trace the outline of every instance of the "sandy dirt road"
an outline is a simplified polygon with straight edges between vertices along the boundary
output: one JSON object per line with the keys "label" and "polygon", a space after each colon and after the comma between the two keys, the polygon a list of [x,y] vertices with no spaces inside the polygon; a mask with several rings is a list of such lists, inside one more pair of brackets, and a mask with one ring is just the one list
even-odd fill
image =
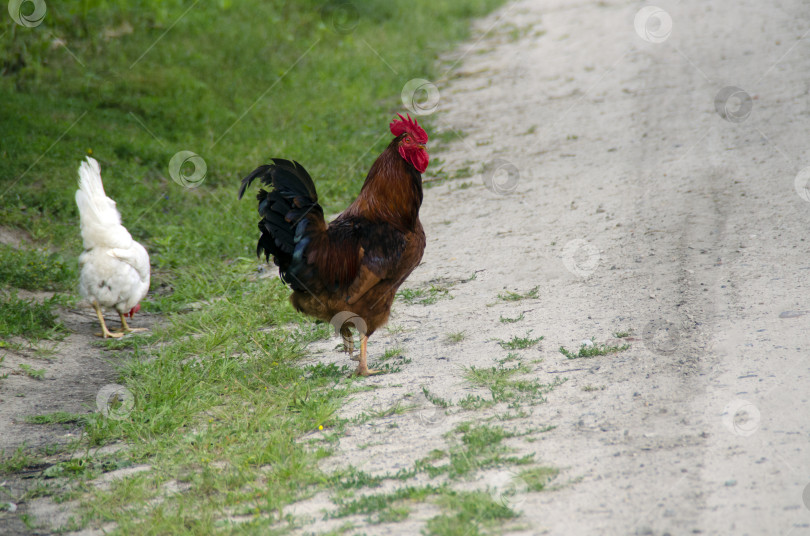
{"label": "sandy dirt road", "polygon": [[[527,523],[515,534],[802,534],[810,532],[810,340],[808,306],[810,196],[804,191],[810,106],[810,9],[800,2],[679,2],[659,3],[537,1],[513,2],[479,24],[477,37],[447,63],[458,62],[439,86],[438,121],[441,129],[464,134],[439,154],[448,172],[468,167],[478,174],[428,191],[422,214],[429,242],[422,265],[405,285],[409,289],[450,282],[452,298],[429,306],[396,304],[391,324],[405,332],[372,337],[371,355],[398,344],[413,361],[399,374],[369,380],[386,388],[358,397],[348,414],[423,388],[455,402],[474,390],[463,378],[463,366],[489,367],[506,354],[495,341],[528,332],[545,337],[540,347],[521,352],[544,383],[567,377],[528,418],[510,423],[517,427],[556,426],[532,443],[514,441],[516,450],[562,469],[555,491],[525,494],[516,505]],[[335,465],[350,463],[371,472],[396,471],[446,443],[442,436],[460,421],[491,417],[494,412],[451,412],[436,423],[403,419],[383,434],[372,427],[343,439]],[[558,347],[576,348],[583,339],[611,340],[616,331],[632,331],[631,349],[616,355],[568,361]],[[369,535],[418,533],[419,514],[411,524],[364,528]],[[505,290],[524,292],[536,286],[538,299],[507,303],[496,297]],[[466,332],[460,344],[445,344],[447,333]],[[482,474],[469,486],[481,488],[492,475]],[[512,325],[498,321],[522,314],[525,319]]]}

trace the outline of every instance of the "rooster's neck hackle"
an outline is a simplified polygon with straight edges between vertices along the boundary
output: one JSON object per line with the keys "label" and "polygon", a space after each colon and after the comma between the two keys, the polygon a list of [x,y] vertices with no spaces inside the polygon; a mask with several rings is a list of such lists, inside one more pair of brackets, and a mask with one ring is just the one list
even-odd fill
{"label": "rooster's neck hackle", "polygon": [[345,212],[350,215],[362,216],[373,221],[385,221],[405,231],[414,229],[423,198],[421,174],[410,164],[401,157],[398,151],[399,137],[394,140],[372,165],[358,197]]}

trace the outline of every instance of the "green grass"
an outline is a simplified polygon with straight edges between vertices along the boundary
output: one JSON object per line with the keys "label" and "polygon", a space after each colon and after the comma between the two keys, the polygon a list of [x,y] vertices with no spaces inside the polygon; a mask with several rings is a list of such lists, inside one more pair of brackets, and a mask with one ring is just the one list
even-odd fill
{"label": "green grass", "polygon": [[521,313],[518,317],[512,318],[502,316],[501,315],[499,319],[501,323],[515,323],[520,321],[524,319],[524,313]]}
{"label": "green grass", "polygon": [[522,470],[518,475],[526,484],[528,490],[536,492],[543,491],[549,482],[559,474],[559,469],[552,467],[541,466]]}
{"label": "green grass", "polygon": [[511,291],[506,291],[508,292],[498,294],[498,298],[503,301],[511,302],[512,301],[520,301],[526,299],[537,299],[539,296],[539,286],[536,286],[524,293],[520,293]]}
{"label": "green grass", "polygon": [[603,344],[590,345],[582,344],[577,351],[572,351],[567,349],[563,346],[560,347],[559,351],[569,359],[585,358],[589,358],[617,353],[629,349],[631,345],[627,344],[619,346]]}
{"label": "green grass", "polygon": [[83,415],[75,414],[62,411],[53,412],[53,413],[38,415],[25,416],[25,422],[31,424],[82,424],[87,420],[87,416]]}
{"label": "green grass", "polygon": [[0,280],[10,287],[31,290],[67,290],[75,283],[76,273],[73,263],[69,262],[60,254],[41,249],[14,248],[10,246],[0,244]]}
{"label": "green grass", "polygon": [[466,331],[461,331],[459,332],[454,332],[448,333],[446,337],[446,341],[450,344],[454,344],[458,343],[462,341],[466,338]]}
{"label": "green grass", "polygon": [[428,520],[423,534],[427,536],[476,536],[490,533],[507,521],[517,518],[519,514],[507,506],[496,500],[488,493],[480,492],[455,492],[444,495],[439,502],[445,509],[454,512],[449,514],[443,514]]}
{"label": "green grass", "polygon": [[19,364],[20,369],[22,369],[22,373],[27,376],[33,379],[39,380],[43,380],[46,370],[44,369],[37,369],[27,364]]}
{"label": "green grass", "polygon": [[[47,299],[40,303],[32,299],[23,299],[18,297],[15,291],[9,294],[0,294],[0,332],[5,336],[21,336],[31,341],[59,338],[65,334],[65,328],[58,319],[53,309],[57,304],[62,303],[62,299],[57,296]],[[4,345],[2,340],[0,347]]]}
{"label": "green grass", "polygon": [[543,340],[544,336],[536,338],[531,338],[531,330],[527,332],[526,337],[513,336],[509,341],[501,340],[497,340],[498,343],[502,348],[510,350],[523,349],[530,348]]}
{"label": "green grass", "polygon": [[[273,156],[298,159],[313,176],[326,213],[338,212],[356,196],[368,168],[389,141],[388,121],[401,110],[401,87],[413,77],[441,78],[437,55],[468,34],[470,18],[490,12],[501,0],[418,0],[408,3],[357,0],[357,25],[348,33],[333,32],[329,10],[316,0],[222,2],[89,0],[78,3],[49,3],[45,22],[36,28],[21,28],[5,17],[0,28],[0,93],[5,105],[0,108],[0,171],[6,179],[0,190],[0,225],[27,231],[39,249],[0,249],[0,264],[17,287],[69,290],[74,286],[76,260],[82,248],[74,197],[78,161],[90,151],[100,161],[107,194],[116,201],[126,227],[151,252],[153,290],[143,304],[145,311],[164,313],[166,321],[147,335],[103,343],[106,350],[124,349],[134,357],[121,368],[119,381],[133,394],[134,408],[121,421],[94,414],[86,416],[83,449],[123,440],[130,447],[115,458],[117,463],[148,463],[159,469],[113,483],[109,490],[90,490],[82,499],[82,523],[116,522],[120,531],[133,534],[209,534],[222,531],[225,512],[249,513],[255,517],[243,529],[257,534],[290,529],[286,505],[334,486],[318,468],[318,461],[331,454],[332,442],[303,446],[301,439],[320,429],[336,435],[344,425],[335,415],[342,402],[365,381],[345,378],[345,368],[298,365],[308,343],[323,338],[323,331],[290,308],[287,289],[277,280],[255,279],[256,206],[251,192],[238,204],[236,194],[241,177]],[[10,323],[48,338],[61,332],[49,309],[14,298],[20,314],[0,313],[0,332]],[[173,181],[167,169],[173,154],[192,150],[205,160],[208,172],[198,188],[187,189]],[[450,295],[447,288],[434,286],[399,295],[402,300],[427,305]],[[60,465],[52,472],[86,476],[107,470],[89,454],[80,465]],[[374,522],[397,521],[408,514],[407,500],[375,513]],[[169,480],[191,486],[149,508]],[[2,466],[12,470],[27,462],[14,453]],[[420,118],[430,134],[432,120]],[[69,47],[51,46],[58,37]],[[43,423],[61,417],[39,416]],[[450,504],[445,515],[457,515]]]}
{"label": "green grass", "polygon": [[10,456],[6,456],[4,451],[0,451],[0,475],[16,472],[42,463],[41,459],[31,454],[30,450],[25,448],[25,446],[21,446],[14,451]]}
{"label": "green grass", "polygon": [[447,298],[452,298],[449,294],[449,289],[440,286],[432,285],[427,288],[409,289],[405,289],[397,293],[397,297],[405,303],[410,304],[431,305],[435,303],[440,299]]}
{"label": "green grass", "polygon": [[548,393],[566,381],[566,378],[556,378],[554,382],[547,384],[541,383],[538,379],[524,377],[532,371],[527,365],[521,363],[513,367],[508,368],[501,365],[496,367],[484,368],[468,367],[465,372],[465,379],[477,387],[483,387],[489,389],[492,398],[488,400],[475,395],[469,395],[458,403],[463,409],[477,409],[481,407],[487,407],[499,402],[509,403],[510,407],[517,408],[521,403],[538,404],[545,401],[544,395]]}

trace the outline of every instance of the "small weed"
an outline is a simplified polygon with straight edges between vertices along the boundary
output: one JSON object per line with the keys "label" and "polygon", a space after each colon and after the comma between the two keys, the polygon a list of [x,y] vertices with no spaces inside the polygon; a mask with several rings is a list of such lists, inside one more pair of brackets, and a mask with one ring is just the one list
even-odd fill
{"label": "small weed", "polygon": [[511,352],[510,351],[505,358],[497,360],[497,363],[502,366],[510,362],[519,361],[519,356],[517,353]]}
{"label": "small weed", "polygon": [[443,408],[447,408],[451,405],[450,402],[430,392],[427,387],[422,387],[422,391],[424,395],[427,399],[429,401],[435,405]]}
{"label": "small weed", "polygon": [[449,333],[446,337],[446,341],[451,344],[459,343],[466,338],[466,331],[462,331],[458,332]]}
{"label": "small weed", "polygon": [[[453,179],[467,178],[473,176],[474,173],[470,166],[466,166],[456,170],[453,176]],[[469,183],[464,183],[467,184]]]}
{"label": "small weed", "polygon": [[518,301],[526,299],[537,299],[539,296],[539,286],[534,287],[525,293],[520,293],[509,291],[505,293],[498,294],[498,298],[504,301],[510,302],[513,301]]}
{"label": "small weed", "polygon": [[60,411],[52,413],[39,415],[30,415],[25,417],[25,422],[31,424],[41,424],[45,425],[50,424],[82,424],[86,422],[87,416]]}
{"label": "small weed", "polygon": [[43,379],[46,371],[46,369],[35,369],[27,364],[19,364],[20,368],[22,369],[22,373],[29,377],[33,379],[39,380]]}
{"label": "small weed", "polygon": [[513,336],[509,341],[499,340],[501,339],[496,340],[501,347],[509,350],[524,349],[532,347],[544,339],[544,335],[537,338],[530,338],[531,330],[527,332],[526,337]]}
{"label": "small weed", "polygon": [[432,284],[429,288],[409,289],[402,290],[397,294],[405,303],[410,305],[414,304],[429,305],[436,303],[439,299],[446,298],[450,298],[448,289],[444,287],[440,287]]}
{"label": "small weed", "polygon": [[489,408],[495,405],[497,401],[493,399],[486,399],[478,395],[468,394],[457,402],[459,407],[465,410],[476,410],[485,408]]}
{"label": "small weed", "polygon": [[518,514],[500,501],[496,501],[489,493],[477,491],[473,492],[453,492],[447,493],[440,497],[439,502],[442,507],[455,513],[452,514],[442,514],[431,519],[426,524],[424,534],[428,536],[479,536],[490,532],[481,529],[494,529],[503,524],[504,521],[517,518]]}
{"label": "small weed", "polygon": [[4,451],[0,451],[0,474],[5,473],[14,473],[26,468],[41,464],[42,460],[34,457],[27,451],[24,445],[16,449],[13,455],[3,460]]}
{"label": "small weed", "polygon": [[518,403],[524,402],[534,404],[545,402],[544,395],[565,382],[566,378],[558,378],[550,384],[542,384],[536,378],[526,379],[515,377],[529,373],[531,369],[526,365],[519,363],[516,367],[508,368],[501,366],[482,369],[470,366],[465,375],[466,379],[475,385],[488,388],[493,396],[491,401],[470,395],[458,402],[459,406],[465,409],[477,409],[481,407],[488,407],[488,403],[505,402],[516,408]]}
{"label": "small weed", "polygon": [[525,482],[529,491],[538,492],[544,490],[549,481],[558,475],[559,471],[558,469],[551,467],[545,467],[541,466],[524,470],[519,473],[519,477]]}
{"label": "small weed", "polygon": [[423,501],[427,498],[440,492],[441,488],[429,485],[422,487],[409,486],[389,493],[376,494],[363,496],[353,500],[345,501],[339,498],[335,500],[338,507],[329,517],[336,518],[340,518],[358,514],[369,514],[373,515],[386,509],[392,504],[403,501]]}
{"label": "small weed", "polygon": [[380,356],[379,360],[384,362],[394,358],[403,356],[404,348],[399,346],[395,346],[387,349],[382,356]]}
{"label": "small weed", "polygon": [[616,353],[626,350],[631,347],[628,343],[621,346],[609,346],[605,344],[594,344],[592,345],[582,344],[576,353],[569,350],[562,346],[560,347],[559,351],[569,359],[588,358]]}
{"label": "small weed", "polygon": [[500,316],[500,322],[503,323],[515,323],[520,321],[524,319],[524,313],[522,313],[517,317],[513,318],[503,317],[505,316]]}
{"label": "small weed", "polygon": [[586,385],[581,389],[585,392],[592,392],[596,391],[605,390],[606,386],[598,386],[600,387],[590,385]]}

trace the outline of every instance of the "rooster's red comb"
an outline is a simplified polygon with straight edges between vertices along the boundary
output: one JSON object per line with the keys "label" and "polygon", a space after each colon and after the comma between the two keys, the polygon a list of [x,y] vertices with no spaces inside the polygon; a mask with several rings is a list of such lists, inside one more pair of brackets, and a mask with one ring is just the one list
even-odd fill
{"label": "rooster's red comb", "polygon": [[397,114],[399,118],[392,121],[389,126],[391,132],[394,136],[398,136],[404,133],[408,133],[419,143],[425,145],[428,140],[428,134],[420,127],[416,121],[411,119],[409,115],[405,118],[401,114]]}

